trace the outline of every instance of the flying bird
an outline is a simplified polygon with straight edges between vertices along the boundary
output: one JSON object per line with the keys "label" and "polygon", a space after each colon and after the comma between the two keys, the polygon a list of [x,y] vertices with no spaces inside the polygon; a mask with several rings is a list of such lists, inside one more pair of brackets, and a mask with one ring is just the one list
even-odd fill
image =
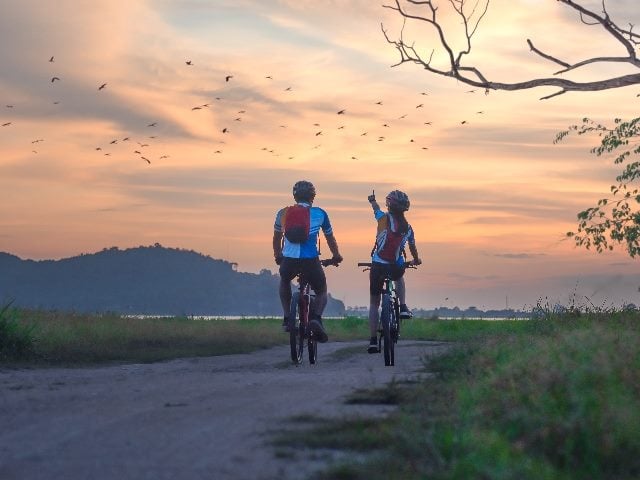
{"label": "flying bird", "polygon": [[141,152],[137,150],[133,150],[135,151],[133,153],[137,154],[141,154]]}
{"label": "flying bird", "polygon": [[14,108],[14,105],[6,105],[6,108]]}
{"label": "flying bird", "polygon": [[128,137],[126,137],[121,140],[123,141],[128,141],[131,139]]}
{"label": "flying bird", "polygon": [[484,111],[478,111],[475,113],[480,114],[484,114]]}
{"label": "flying bird", "polygon": [[213,153],[217,154],[221,154],[223,152],[221,150],[217,150]]}
{"label": "flying bird", "polygon": [[418,108],[422,108],[423,106],[423,104],[420,104],[415,107],[417,109]]}
{"label": "flying bird", "polygon": [[96,147],[95,149],[96,151],[100,151],[103,149],[100,147]]}
{"label": "flying bird", "polygon": [[338,110],[337,114],[340,115],[345,113],[345,110],[344,109],[339,111]]}
{"label": "flying bird", "polygon": [[288,87],[284,90],[287,91],[291,91],[292,87]]}
{"label": "flying bird", "polygon": [[169,158],[169,155],[162,155],[162,156],[158,158],[161,159]]}
{"label": "flying bird", "polygon": [[194,107],[190,110],[194,111],[192,110],[199,110],[203,108],[199,106],[195,106],[197,107]]}
{"label": "flying bird", "polygon": [[116,144],[117,143],[117,139],[115,139],[111,141],[110,144]]}
{"label": "flying bird", "polygon": [[98,87],[98,90],[103,90],[107,85],[107,83],[104,83]]}
{"label": "flying bird", "polygon": [[192,66],[193,64],[191,60],[187,60],[189,61],[185,61],[185,64],[189,66]]}
{"label": "flying bird", "polygon": [[227,129],[226,127],[222,129],[222,133],[228,133],[228,127]]}
{"label": "flying bird", "polygon": [[345,128],[344,125],[340,125],[342,126],[338,127],[338,129],[344,129]]}
{"label": "flying bird", "polygon": [[59,77],[54,76],[53,78],[52,76],[51,83],[53,83],[57,80],[58,82],[60,79]]}
{"label": "flying bird", "polygon": [[386,124],[381,125],[384,127],[389,127],[389,125],[385,123]]}
{"label": "flying bird", "polygon": [[230,79],[233,78],[233,75],[229,75],[225,76],[225,81],[228,82],[229,82]]}
{"label": "flying bird", "polygon": [[421,95],[427,96],[429,94],[426,92],[421,92]]}
{"label": "flying bird", "polygon": [[143,156],[140,158],[144,160],[149,164],[151,164],[151,161],[145,157]]}
{"label": "flying bird", "polygon": [[147,125],[149,127],[153,127],[157,126],[157,122],[154,122]]}
{"label": "flying bird", "polygon": [[430,125],[433,123],[430,121],[428,122],[424,122],[425,125]]}
{"label": "flying bird", "polygon": [[3,124],[0,126],[4,127],[8,126],[12,124],[12,122],[7,122]]}
{"label": "flying bird", "polygon": [[241,121],[241,117],[238,117],[233,120],[235,121]]}
{"label": "flying bird", "polygon": [[315,136],[318,136],[322,134],[322,131],[317,131],[319,132],[315,133]]}
{"label": "flying bird", "polygon": [[384,103],[382,101],[378,101],[377,103],[376,101],[376,105],[381,105]]}
{"label": "flying bird", "polygon": [[366,136],[368,132],[365,132],[360,135],[361,136]]}
{"label": "flying bird", "polygon": [[265,79],[273,79],[272,76],[266,76]]}
{"label": "flying bird", "polygon": [[474,89],[466,91],[466,93],[472,93],[476,92],[476,89]]}
{"label": "flying bird", "polygon": [[241,110],[236,113],[243,114],[247,112],[245,110]]}
{"label": "flying bird", "polygon": [[467,123],[467,122],[468,121],[465,120],[461,121],[461,125],[462,123],[463,125]]}
{"label": "flying bird", "polygon": [[406,114],[405,114],[401,116],[400,115],[399,119],[403,119],[408,115]]}
{"label": "flying bird", "polygon": [[427,150],[430,148],[426,147],[422,147],[423,150]]}
{"label": "flying bird", "polygon": [[51,56],[49,60],[49,62],[53,63],[54,61],[54,56]]}

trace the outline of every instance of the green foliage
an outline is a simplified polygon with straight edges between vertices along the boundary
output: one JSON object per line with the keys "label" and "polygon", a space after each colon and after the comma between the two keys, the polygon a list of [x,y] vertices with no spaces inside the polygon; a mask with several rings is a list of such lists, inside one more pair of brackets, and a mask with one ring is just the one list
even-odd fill
{"label": "green foliage", "polygon": [[575,244],[588,249],[593,248],[599,253],[608,250],[613,250],[615,244],[622,244],[632,259],[640,255],[640,190],[637,186],[640,176],[640,161],[631,161],[640,154],[640,116],[627,122],[615,118],[613,129],[584,118],[581,125],[574,125],[556,135],[554,143],[560,142],[568,135],[573,132],[579,135],[596,134],[600,139],[600,145],[591,149],[591,153],[600,156],[615,152],[614,164],[623,166],[622,172],[616,177],[617,185],[610,186],[611,198],[600,199],[596,205],[577,214],[578,227],[576,232],[570,231],[566,235],[574,240]]}
{"label": "green foliage", "polygon": [[18,310],[12,308],[10,303],[0,309],[0,360],[22,360],[33,356],[34,350],[34,332],[35,326],[26,324],[21,320]]}

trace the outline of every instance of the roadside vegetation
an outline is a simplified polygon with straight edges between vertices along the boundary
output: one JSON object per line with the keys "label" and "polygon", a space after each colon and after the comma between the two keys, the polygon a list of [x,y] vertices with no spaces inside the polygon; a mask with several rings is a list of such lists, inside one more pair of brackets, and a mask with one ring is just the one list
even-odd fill
{"label": "roadside vegetation", "polygon": [[[281,318],[245,318],[237,320],[203,320],[189,317],[145,318],[128,317],[115,314],[91,314],[17,309],[8,305],[0,310],[0,360],[3,364],[28,365],[84,365],[105,362],[150,362],[183,357],[210,356],[243,353],[288,343],[288,337],[281,329]],[[417,319],[406,323],[402,338],[452,340],[466,339],[471,335],[489,334],[497,328],[496,322],[466,321],[458,325],[454,322],[434,322]],[[366,340],[368,336],[368,322],[362,318],[326,319],[324,323],[332,341]],[[502,328],[526,328],[526,322],[506,321]]]}
{"label": "roadside vegetation", "polygon": [[305,419],[307,429],[298,424],[276,441],[278,452],[285,452],[304,443],[317,454],[323,451],[335,458],[347,458],[314,478],[321,479],[562,479],[640,479],[640,314],[637,310],[598,312],[573,310],[560,314],[547,313],[539,319],[519,322],[483,322],[484,327],[465,321],[431,321],[444,340],[447,330],[454,331],[453,337],[465,337],[442,356],[425,359],[427,370],[437,374],[414,385],[391,384],[380,390],[354,392],[348,403],[399,404],[398,411],[383,419],[352,418],[339,420]]}

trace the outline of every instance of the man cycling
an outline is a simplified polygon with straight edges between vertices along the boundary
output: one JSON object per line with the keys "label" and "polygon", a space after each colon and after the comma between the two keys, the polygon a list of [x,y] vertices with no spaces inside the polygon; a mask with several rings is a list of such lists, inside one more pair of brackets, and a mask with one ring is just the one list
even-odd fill
{"label": "man cycling", "polygon": [[371,353],[378,353],[377,333],[379,318],[379,309],[385,276],[394,281],[400,305],[400,319],[410,319],[412,315],[406,304],[406,293],[404,277],[405,270],[403,253],[405,245],[408,245],[413,259],[412,263],[419,266],[422,262],[417,250],[413,229],[405,217],[405,212],[409,210],[410,204],[409,198],[406,193],[395,189],[386,196],[387,213],[383,212],[377,202],[374,194],[368,196],[368,200],[373,210],[377,226],[376,240],[372,253],[372,267],[370,271],[370,304],[369,309],[370,341],[367,351]]}
{"label": "man cycling", "polygon": [[[333,256],[332,260],[339,264],[342,260],[328,215],[322,208],[312,206],[316,193],[314,185],[310,181],[302,180],[295,183],[293,187],[293,195],[296,205],[280,209],[276,216],[274,225],[273,248],[275,261],[279,266],[280,279],[279,294],[284,314],[283,327],[286,331],[290,325],[288,317],[292,297],[291,282],[297,275],[303,274],[316,294],[315,311],[310,313],[309,327],[321,343],[327,342],[328,338],[322,323],[322,314],[328,301],[326,278],[319,259],[318,241],[320,230],[324,233],[327,244]],[[293,233],[300,234],[300,231],[304,232],[297,238]]]}

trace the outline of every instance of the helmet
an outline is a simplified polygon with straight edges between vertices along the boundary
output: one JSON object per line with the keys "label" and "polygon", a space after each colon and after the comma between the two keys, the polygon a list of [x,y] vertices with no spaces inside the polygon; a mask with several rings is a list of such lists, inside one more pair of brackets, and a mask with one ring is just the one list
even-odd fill
{"label": "helmet", "polygon": [[310,181],[302,180],[295,183],[293,187],[293,196],[296,201],[301,201],[312,202],[315,197],[316,191],[314,186]]}
{"label": "helmet", "polygon": [[386,204],[390,210],[403,212],[409,210],[410,204],[409,198],[406,193],[399,190],[395,190],[386,195]]}

